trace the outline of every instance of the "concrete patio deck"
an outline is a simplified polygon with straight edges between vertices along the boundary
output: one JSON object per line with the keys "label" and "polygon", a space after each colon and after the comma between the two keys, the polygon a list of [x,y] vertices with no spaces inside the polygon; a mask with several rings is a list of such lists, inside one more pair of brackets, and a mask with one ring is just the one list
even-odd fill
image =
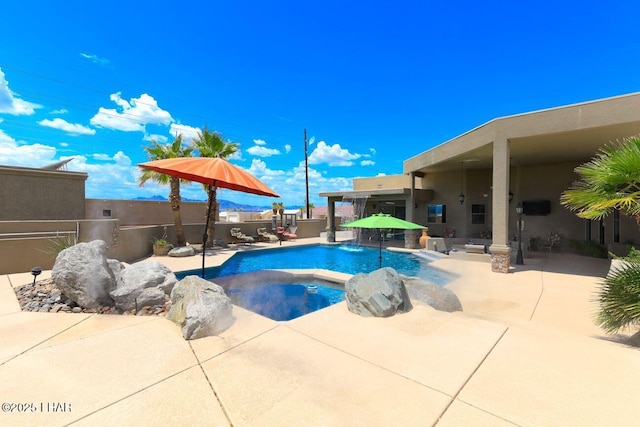
{"label": "concrete patio deck", "polygon": [[[465,312],[443,313],[417,302],[411,312],[384,319],[364,318],[349,313],[344,302],[288,322],[276,322],[234,306],[235,324],[219,336],[185,342],[178,327],[161,317],[21,312],[12,288],[33,281],[29,273],[0,276],[0,394],[3,404],[0,425],[90,425],[333,426],[636,426],[639,422],[636,402],[640,389],[640,349],[623,343],[627,335],[606,336],[591,322],[593,307],[590,301],[598,281],[608,271],[608,261],[553,253],[545,258],[528,258],[509,275],[491,273],[488,264],[445,258],[432,264],[460,276],[447,286],[457,293]],[[154,257],[175,271],[199,268],[200,258]],[[235,252],[233,248],[207,257],[207,267],[219,264]],[[320,239],[301,239],[282,246],[320,242]]]}

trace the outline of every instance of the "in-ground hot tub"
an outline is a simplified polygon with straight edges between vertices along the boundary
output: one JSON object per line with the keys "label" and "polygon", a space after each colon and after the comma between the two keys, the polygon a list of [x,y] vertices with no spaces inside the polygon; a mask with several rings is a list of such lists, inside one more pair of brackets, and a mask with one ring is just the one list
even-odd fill
{"label": "in-ground hot tub", "polygon": [[340,302],[344,300],[344,280],[329,276],[306,271],[297,272],[277,270],[261,270],[254,272],[217,278],[211,281],[223,287],[226,293],[234,304],[277,321],[288,321]]}

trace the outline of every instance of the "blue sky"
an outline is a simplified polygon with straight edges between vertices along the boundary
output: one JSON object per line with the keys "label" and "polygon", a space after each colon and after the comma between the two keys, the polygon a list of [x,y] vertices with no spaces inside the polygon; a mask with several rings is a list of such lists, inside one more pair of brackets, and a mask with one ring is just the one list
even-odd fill
{"label": "blue sky", "polygon": [[[136,185],[138,163],[148,160],[143,150],[151,138],[170,143],[177,131],[187,135],[205,125],[240,145],[240,152],[231,162],[245,168],[278,192],[288,207],[305,203],[303,128],[314,141],[309,148],[310,197],[316,207],[327,204],[317,193],[350,189],[353,178],[402,173],[402,161],[497,117],[640,91],[640,34],[635,27],[640,15],[640,1],[539,1],[525,6],[524,2],[336,1],[209,2],[117,1],[95,3],[75,1],[61,2],[39,1],[7,2],[2,7],[0,42],[0,164],[38,168],[73,156],[68,170],[88,172],[87,198],[129,198],[168,194],[168,188]],[[274,200],[225,190],[218,197],[241,203],[268,205]],[[182,186],[183,198],[205,198],[201,185]]]}

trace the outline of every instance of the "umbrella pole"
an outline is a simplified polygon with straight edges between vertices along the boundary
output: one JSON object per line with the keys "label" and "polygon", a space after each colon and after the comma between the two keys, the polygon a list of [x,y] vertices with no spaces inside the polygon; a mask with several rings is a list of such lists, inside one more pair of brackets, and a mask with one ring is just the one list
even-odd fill
{"label": "umbrella pole", "polygon": [[204,280],[205,274],[205,258],[206,246],[208,239],[208,233],[207,233],[209,222],[210,214],[212,207],[212,203],[213,199],[212,194],[212,187],[210,184],[209,189],[209,201],[205,225],[205,230],[203,235],[202,252],[202,271],[201,276]]}

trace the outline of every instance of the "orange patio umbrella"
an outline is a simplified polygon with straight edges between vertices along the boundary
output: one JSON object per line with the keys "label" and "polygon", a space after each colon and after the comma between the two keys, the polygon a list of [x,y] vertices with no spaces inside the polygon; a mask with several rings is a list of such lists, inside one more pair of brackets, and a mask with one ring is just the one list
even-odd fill
{"label": "orange patio umbrella", "polygon": [[[214,186],[253,194],[274,197],[280,196],[261,181],[242,169],[221,158],[209,157],[181,157],[151,161],[139,164],[141,168],[191,181],[198,182],[209,186],[209,192],[212,193]],[[209,223],[209,217],[212,207],[212,197],[209,197],[209,203],[203,240],[202,275],[204,279],[205,257],[205,248],[208,238],[207,230]]]}

